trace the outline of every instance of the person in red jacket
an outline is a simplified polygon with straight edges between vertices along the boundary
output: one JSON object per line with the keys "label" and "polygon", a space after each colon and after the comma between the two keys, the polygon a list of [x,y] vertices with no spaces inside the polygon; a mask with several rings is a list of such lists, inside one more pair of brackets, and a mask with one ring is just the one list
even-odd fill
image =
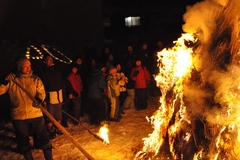
{"label": "person in red jacket", "polygon": [[148,97],[147,94],[147,86],[150,80],[151,80],[149,71],[147,69],[145,66],[142,66],[142,58],[140,57],[136,57],[136,65],[132,70],[131,74],[131,78],[135,81],[135,106],[137,110],[141,110],[146,109],[148,105],[147,102]]}
{"label": "person in red jacket", "polygon": [[[77,65],[73,63],[70,67],[71,71],[67,78],[68,80],[71,84],[74,90],[73,94],[70,94],[69,97],[73,105],[73,111],[74,109],[73,117],[78,120],[80,119],[80,115],[82,103],[81,98],[81,94],[83,86],[82,81],[80,74],[78,74],[78,70]],[[74,122],[74,124],[79,124],[76,122]]]}

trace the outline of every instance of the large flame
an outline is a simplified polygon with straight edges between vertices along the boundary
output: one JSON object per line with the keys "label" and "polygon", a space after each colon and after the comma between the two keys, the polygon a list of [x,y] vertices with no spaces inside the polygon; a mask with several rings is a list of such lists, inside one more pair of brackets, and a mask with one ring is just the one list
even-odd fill
{"label": "large flame", "polygon": [[[188,8],[188,14],[184,15],[186,23],[183,28],[187,32],[195,32],[194,36],[189,33],[183,34],[181,38],[174,42],[175,46],[170,49],[164,49],[158,53],[159,61],[159,74],[154,77],[163,95],[160,98],[160,108],[148,119],[151,123],[154,129],[153,133],[143,139],[144,143],[143,149],[136,154],[135,159],[157,159],[161,158],[190,160],[191,159],[198,160],[202,159],[217,160],[231,160],[240,159],[240,96],[239,86],[240,78],[239,74],[240,72],[240,40],[240,15],[239,11],[240,7],[238,0],[227,1],[217,4],[217,1],[206,1],[197,3],[192,8]],[[190,76],[196,73],[197,77],[194,81]],[[192,49],[193,44],[198,40],[196,46]],[[190,153],[188,148],[193,148]],[[186,154],[192,154],[190,157]]]}
{"label": "large flame", "polygon": [[[159,60],[159,64],[160,72],[155,78],[161,90],[162,94],[160,101],[160,105],[159,109],[155,112],[153,116],[149,118],[154,129],[153,133],[148,135],[150,136],[144,139],[144,145],[142,151],[138,152],[135,159],[141,159],[146,158],[151,159],[158,154],[160,148],[164,142],[167,132],[169,139],[169,144],[172,157],[175,159],[177,158],[174,149],[174,145],[176,134],[179,130],[179,126],[184,120],[187,124],[191,122],[186,118],[185,114],[186,110],[183,100],[183,84],[184,78],[189,77],[192,69],[193,69],[192,58],[193,51],[191,47],[186,46],[190,41],[195,43],[197,39],[194,38],[192,34],[183,34],[181,38],[174,42],[175,46],[171,49],[165,49],[158,53]],[[186,133],[183,139],[187,141],[189,139],[190,133]],[[180,108],[176,111],[176,102],[178,106],[180,102]],[[175,119],[174,123],[169,122],[174,118]],[[177,115],[173,117],[175,112]]]}

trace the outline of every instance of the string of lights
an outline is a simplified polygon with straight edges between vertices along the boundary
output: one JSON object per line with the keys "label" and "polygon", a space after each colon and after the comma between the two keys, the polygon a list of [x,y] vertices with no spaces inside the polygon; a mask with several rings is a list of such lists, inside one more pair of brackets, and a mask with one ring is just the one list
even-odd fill
{"label": "string of lights", "polygon": [[[30,47],[27,47],[26,53],[26,57],[29,59],[35,59],[40,60],[38,59],[43,59],[43,55],[44,56],[40,49],[39,49],[35,46],[34,45],[30,45]],[[50,48],[50,46],[42,44],[41,47],[44,51],[53,57],[54,59],[59,61],[63,63],[70,64],[72,63],[72,60],[64,54],[55,48],[51,48],[55,51],[62,56],[68,60],[69,61],[66,61],[62,59],[59,58],[50,52],[48,48]],[[38,56],[32,56],[31,53],[31,48],[35,50],[38,54]]]}

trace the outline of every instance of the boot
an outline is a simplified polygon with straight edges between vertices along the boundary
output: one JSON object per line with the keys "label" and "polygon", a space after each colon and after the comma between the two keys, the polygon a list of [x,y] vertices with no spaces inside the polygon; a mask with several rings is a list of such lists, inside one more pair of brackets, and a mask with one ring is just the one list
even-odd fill
{"label": "boot", "polygon": [[[56,127],[55,130],[56,134],[61,135],[63,134],[61,130]],[[58,120],[58,123],[61,124],[61,120]]]}
{"label": "boot", "polygon": [[52,153],[52,149],[44,149],[43,151],[45,159],[48,160],[53,160]]}
{"label": "boot", "polygon": [[32,154],[31,150],[24,152],[23,155],[25,159],[26,160],[34,160]]}
{"label": "boot", "polygon": [[56,131],[55,133],[56,129],[55,131],[55,126],[51,126],[53,127],[48,127],[48,131],[50,139],[52,139],[56,138]]}

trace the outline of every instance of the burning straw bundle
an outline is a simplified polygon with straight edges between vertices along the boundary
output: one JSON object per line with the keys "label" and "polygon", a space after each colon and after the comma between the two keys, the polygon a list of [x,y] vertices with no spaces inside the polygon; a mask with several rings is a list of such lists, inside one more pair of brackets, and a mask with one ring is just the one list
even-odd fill
{"label": "burning straw bundle", "polygon": [[[153,124],[154,132],[144,139],[144,144],[142,150],[137,153],[135,160],[164,158],[190,160],[207,159],[220,160],[225,159],[227,160],[240,159],[240,150],[236,147],[240,145],[240,112],[240,104],[239,100],[240,96],[239,84],[240,80],[239,76],[240,70],[239,64],[240,60],[239,52],[240,46],[240,11],[240,4],[238,0],[230,0],[223,4],[215,4],[211,1],[207,1],[197,4],[193,10],[198,10],[198,6],[201,10],[208,9],[212,5],[219,10],[212,17],[204,16],[204,13],[198,13],[205,23],[212,23],[214,24],[197,25],[196,23],[191,25],[186,25],[185,28],[195,32],[190,34],[198,39],[201,43],[196,43],[198,47],[189,47],[185,45],[188,41],[189,35],[180,37],[172,49],[164,49],[158,53],[160,73],[155,78],[160,88],[163,95],[160,99],[160,107],[149,120]],[[197,74],[197,79],[192,78],[194,69]],[[189,29],[192,27],[200,27],[205,26],[202,28]],[[162,152],[168,153],[165,158]],[[189,18],[191,14],[184,16]],[[203,5],[207,2],[207,7]]]}

